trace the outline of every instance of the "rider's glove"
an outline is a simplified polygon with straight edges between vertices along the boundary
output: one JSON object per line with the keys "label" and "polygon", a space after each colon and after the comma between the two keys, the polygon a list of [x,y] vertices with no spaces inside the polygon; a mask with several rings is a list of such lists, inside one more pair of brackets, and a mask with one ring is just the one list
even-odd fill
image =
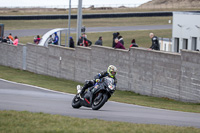
{"label": "rider's glove", "polygon": [[100,82],[100,79],[96,79],[96,81],[95,79],[96,83]]}

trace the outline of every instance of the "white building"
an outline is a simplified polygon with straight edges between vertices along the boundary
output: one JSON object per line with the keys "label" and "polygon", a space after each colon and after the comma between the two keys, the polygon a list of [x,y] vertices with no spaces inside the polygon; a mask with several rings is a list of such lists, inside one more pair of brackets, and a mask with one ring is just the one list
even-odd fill
{"label": "white building", "polygon": [[160,50],[165,51],[173,52],[172,51],[172,40],[169,38],[159,38]]}
{"label": "white building", "polygon": [[195,50],[200,49],[200,11],[196,11],[198,12],[173,12],[173,23],[172,40],[173,43],[172,47],[172,51],[175,52],[180,52],[180,48],[181,49]]}

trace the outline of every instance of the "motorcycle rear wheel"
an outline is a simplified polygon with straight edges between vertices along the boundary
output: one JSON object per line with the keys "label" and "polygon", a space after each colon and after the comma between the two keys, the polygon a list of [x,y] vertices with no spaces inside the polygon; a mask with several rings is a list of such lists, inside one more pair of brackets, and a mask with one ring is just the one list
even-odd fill
{"label": "motorcycle rear wheel", "polygon": [[104,105],[108,98],[107,94],[103,94],[101,98],[97,101],[95,101],[95,98],[92,104],[92,109],[94,110],[98,110],[99,109]]}
{"label": "motorcycle rear wheel", "polygon": [[73,98],[72,103],[72,107],[75,108],[80,108],[81,106],[80,101],[80,97],[77,97],[78,94]]}

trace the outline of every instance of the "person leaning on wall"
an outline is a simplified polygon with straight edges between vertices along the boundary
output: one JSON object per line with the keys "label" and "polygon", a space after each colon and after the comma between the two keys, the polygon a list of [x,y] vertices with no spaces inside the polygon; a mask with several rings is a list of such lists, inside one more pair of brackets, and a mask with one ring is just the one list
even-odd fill
{"label": "person leaning on wall", "polygon": [[152,41],[152,44],[151,47],[148,49],[153,50],[160,50],[160,47],[158,37],[153,34],[155,33],[150,33],[149,36],[150,37]]}
{"label": "person leaning on wall", "polygon": [[17,36],[13,37],[16,39],[13,41],[13,45],[17,46],[18,45],[18,41],[19,41]]}
{"label": "person leaning on wall", "polygon": [[11,33],[10,33],[8,37],[10,39],[12,40],[10,41],[14,41],[14,40]]}
{"label": "person leaning on wall", "polygon": [[125,48],[118,39],[117,37],[115,40],[115,48],[120,49],[125,49]]}
{"label": "person leaning on wall", "polygon": [[70,41],[69,45],[70,43],[69,47],[71,48],[75,48],[74,43],[74,41],[72,37],[70,35]]}
{"label": "person leaning on wall", "polygon": [[103,41],[102,36],[98,37],[100,38],[95,42],[95,45],[99,45],[102,46],[103,44],[103,43],[102,39]]}

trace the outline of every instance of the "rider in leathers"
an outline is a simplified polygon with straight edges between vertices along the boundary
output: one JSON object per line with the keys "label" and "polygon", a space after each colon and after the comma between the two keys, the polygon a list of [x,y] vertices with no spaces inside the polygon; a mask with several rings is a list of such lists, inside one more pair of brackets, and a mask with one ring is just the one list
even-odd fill
{"label": "rider in leathers", "polygon": [[115,66],[111,65],[110,65],[107,70],[108,71],[103,71],[94,77],[94,80],[86,81],[80,93],[80,96],[83,97],[83,95],[86,89],[90,87],[94,86],[95,83],[100,81],[102,78],[107,76],[113,78],[114,80],[115,86],[117,84],[117,80],[115,76],[117,71],[117,68]]}

